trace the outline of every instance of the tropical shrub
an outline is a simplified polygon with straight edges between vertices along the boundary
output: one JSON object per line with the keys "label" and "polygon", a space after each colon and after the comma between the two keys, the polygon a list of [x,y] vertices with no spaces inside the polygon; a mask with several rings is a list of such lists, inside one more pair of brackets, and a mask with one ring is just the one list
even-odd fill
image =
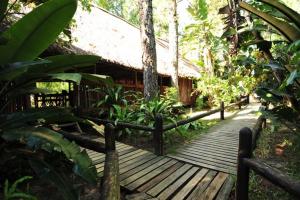
{"label": "tropical shrub", "polygon": [[[273,108],[265,112],[265,115],[274,121],[279,121],[289,127],[294,131],[292,127],[298,127],[297,121],[300,115],[300,102],[299,89],[300,85],[298,80],[299,76],[299,59],[300,20],[300,14],[278,1],[262,0],[258,1],[253,1],[249,4],[241,1],[239,4],[241,8],[253,14],[261,20],[261,21],[271,25],[277,31],[276,34],[286,39],[284,43],[264,40],[264,38],[260,36],[260,41],[256,41],[251,44],[256,44],[258,49],[263,52],[267,61],[264,73],[271,77],[265,80],[256,91],[259,96],[266,101],[272,104]],[[266,28],[262,30],[266,32]],[[257,37],[253,39],[258,39]]]}
{"label": "tropical shrub", "polygon": [[149,101],[142,101],[139,107],[135,112],[135,117],[137,122],[141,124],[153,126],[155,121],[156,116],[159,114],[163,117],[163,119],[166,123],[169,122],[175,122],[176,118],[174,112],[173,114],[173,110],[174,102],[170,100],[163,97],[159,98],[155,98]]}
{"label": "tropical shrub", "polygon": [[[52,124],[74,121],[79,121],[84,123],[85,121],[74,116],[71,111],[63,108],[37,108],[11,113],[5,113],[5,111],[12,100],[18,97],[30,94],[38,89],[36,87],[36,82],[53,80],[72,81],[79,84],[82,79],[88,80],[97,84],[105,82],[110,83],[111,79],[105,76],[82,73],[65,73],[64,71],[71,68],[89,66],[96,63],[100,58],[96,56],[90,56],[86,55],[82,56],[70,55],[46,57],[42,59],[38,57],[57,37],[70,21],[76,10],[77,6],[77,0],[49,0],[31,11],[15,23],[5,31],[0,33],[1,44],[0,45],[0,79],[1,83],[0,94],[1,98],[4,97],[0,107],[0,143],[1,153],[0,173],[4,179],[7,174],[15,173],[12,169],[16,168],[15,163],[21,163],[21,171],[32,169],[38,176],[54,183],[54,184],[62,194],[64,199],[78,199],[78,192],[71,183],[70,178],[66,172],[71,173],[73,165],[73,174],[82,178],[88,182],[95,184],[97,177],[96,170],[86,152],[82,150],[75,144],[65,139],[61,135],[51,128]],[[0,19],[2,20],[9,1],[0,1]]]}
{"label": "tropical shrub", "polygon": [[29,194],[25,193],[21,191],[17,188],[19,184],[20,184],[28,180],[32,179],[33,178],[29,176],[25,176],[17,180],[11,185],[9,185],[9,181],[7,180],[5,181],[3,195],[4,193],[4,200],[12,200],[18,198],[20,198],[26,200],[37,200],[37,198]]}
{"label": "tropical shrub", "polygon": [[198,98],[208,97],[208,101],[207,104],[211,107],[215,106],[219,106],[221,101],[222,101],[227,104],[237,100],[240,96],[249,94],[254,88],[256,82],[254,78],[249,76],[243,76],[237,73],[237,74],[233,75],[226,79],[220,78],[222,77],[212,76],[207,76],[203,75],[200,80],[197,81],[197,89],[200,93],[200,97]]}

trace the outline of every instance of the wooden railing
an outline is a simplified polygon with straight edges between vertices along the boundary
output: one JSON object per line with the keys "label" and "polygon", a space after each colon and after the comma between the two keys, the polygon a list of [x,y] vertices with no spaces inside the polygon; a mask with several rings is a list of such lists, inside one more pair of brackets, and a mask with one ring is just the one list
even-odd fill
{"label": "wooden railing", "polygon": [[163,119],[161,115],[160,114],[156,115],[155,120],[154,126],[152,127],[141,125],[133,124],[125,122],[115,122],[111,120],[94,118],[86,116],[82,116],[82,117],[93,121],[97,123],[105,124],[110,123],[115,125],[117,129],[130,128],[130,129],[141,130],[151,132],[153,133],[153,141],[154,153],[157,155],[163,155],[165,154],[164,149],[164,145],[163,136],[164,132],[195,121],[210,115],[220,112],[220,119],[223,120],[225,119],[224,115],[224,111],[229,108],[231,108],[235,106],[238,106],[240,110],[242,105],[242,104],[246,104],[249,103],[249,96],[248,96],[235,103],[230,104],[226,106],[224,106],[224,102],[221,102],[220,107],[216,109],[209,111],[208,112],[196,115],[187,119],[181,120],[175,123],[164,125]]}
{"label": "wooden railing", "polygon": [[66,138],[71,141],[73,141],[82,147],[95,151],[99,153],[106,153],[104,168],[104,174],[102,180],[100,191],[101,196],[100,199],[103,200],[120,200],[120,191],[119,168],[119,163],[118,152],[116,151],[115,136],[115,129],[113,125],[108,122],[105,126],[104,136],[105,134],[105,144],[101,143],[102,142],[97,142],[88,138],[77,135],[72,134],[61,130],[57,131],[62,134]]}
{"label": "wooden railing", "polygon": [[300,182],[292,180],[292,179],[284,174],[280,171],[268,165],[262,161],[258,159],[252,157],[252,153],[256,146],[256,142],[262,130],[266,125],[266,120],[262,115],[258,120],[252,132],[252,130],[246,127],[240,130],[239,137],[238,165],[237,172],[236,195],[236,200],[248,200],[249,176],[249,171],[252,170],[257,174],[267,179],[267,180],[280,187],[291,194],[300,199]]}

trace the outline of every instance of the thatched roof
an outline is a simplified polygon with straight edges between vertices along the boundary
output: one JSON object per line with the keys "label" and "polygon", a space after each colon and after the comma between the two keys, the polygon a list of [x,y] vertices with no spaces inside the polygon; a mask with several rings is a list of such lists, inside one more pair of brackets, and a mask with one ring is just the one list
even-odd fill
{"label": "thatched roof", "polygon": [[[138,70],[142,70],[142,51],[140,39],[140,30],[124,20],[111,14],[104,10],[93,6],[90,13],[79,8],[78,9],[75,15],[76,22],[76,26],[72,31],[72,36],[78,39],[72,43],[74,46],[87,52],[93,54],[100,56],[107,61],[121,65],[129,68],[133,68]],[[168,47],[167,42],[157,39],[156,41],[157,63],[157,69],[159,74],[170,76],[170,69],[168,69],[169,64],[168,57]],[[198,78],[200,75],[200,71],[197,66],[184,59],[180,58],[179,61],[179,77],[193,77]]]}

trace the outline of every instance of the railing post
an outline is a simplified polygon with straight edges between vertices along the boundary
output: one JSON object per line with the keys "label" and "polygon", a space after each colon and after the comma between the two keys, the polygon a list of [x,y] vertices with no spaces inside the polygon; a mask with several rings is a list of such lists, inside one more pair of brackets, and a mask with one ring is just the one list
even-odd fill
{"label": "railing post", "polygon": [[224,106],[224,102],[222,101],[220,105],[220,119],[223,120],[225,119],[224,114],[225,107]]}
{"label": "railing post", "polygon": [[250,104],[250,95],[248,93],[246,103],[249,104]]}
{"label": "railing post", "polygon": [[153,133],[153,142],[155,153],[155,154],[160,156],[163,155],[164,155],[163,137],[163,119],[161,114],[157,114],[155,118],[155,122],[154,127],[155,129]]}
{"label": "railing post", "polygon": [[243,159],[246,158],[250,158],[252,153],[252,131],[247,127],[245,127],[240,130],[239,135],[239,141],[238,162],[237,173],[236,194],[236,200],[248,200],[248,196],[249,178],[249,167],[245,165],[244,166]]}
{"label": "railing post", "polygon": [[240,99],[238,104],[238,108],[241,109],[242,107],[241,99]]}
{"label": "railing post", "polygon": [[100,187],[101,193],[100,200],[120,200],[121,198],[120,187],[119,166],[119,158],[117,150],[116,152],[115,137],[114,126],[109,123],[105,125],[105,144],[106,152],[104,170],[102,181],[101,188]]}
{"label": "railing post", "polygon": [[115,129],[113,125],[109,123],[105,125],[105,147],[106,151],[112,151],[116,150],[115,137]]}

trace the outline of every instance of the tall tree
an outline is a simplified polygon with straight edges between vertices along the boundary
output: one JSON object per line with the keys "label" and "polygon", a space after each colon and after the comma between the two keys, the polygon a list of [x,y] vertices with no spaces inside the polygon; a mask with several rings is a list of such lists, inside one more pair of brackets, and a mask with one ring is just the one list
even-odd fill
{"label": "tall tree", "polygon": [[177,8],[177,4],[176,0],[171,0],[170,6],[170,10],[169,33],[169,55],[171,70],[172,70],[171,77],[172,86],[178,89],[178,23]]}
{"label": "tall tree", "polygon": [[140,25],[140,31],[142,47],[142,60],[144,72],[143,74],[144,92],[144,97],[147,102],[152,99],[158,95],[158,89],[157,70],[157,66],[156,47],[154,31],[153,25],[152,0],[139,0],[140,20],[141,24]]}

